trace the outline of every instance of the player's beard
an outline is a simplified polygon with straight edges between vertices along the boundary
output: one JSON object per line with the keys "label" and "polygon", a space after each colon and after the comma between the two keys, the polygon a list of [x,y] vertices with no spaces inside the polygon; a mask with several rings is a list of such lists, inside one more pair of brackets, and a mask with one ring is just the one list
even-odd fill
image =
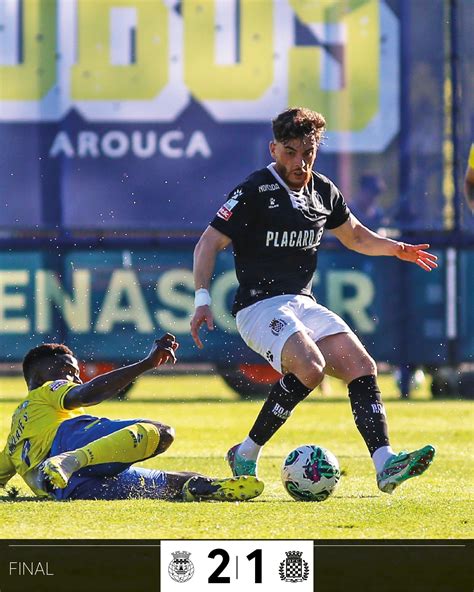
{"label": "player's beard", "polygon": [[300,169],[296,171],[289,171],[285,168],[283,177],[290,189],[298,191],[304,187],[310,182],[311,178],[311,170],[309,169],[306,170]]}

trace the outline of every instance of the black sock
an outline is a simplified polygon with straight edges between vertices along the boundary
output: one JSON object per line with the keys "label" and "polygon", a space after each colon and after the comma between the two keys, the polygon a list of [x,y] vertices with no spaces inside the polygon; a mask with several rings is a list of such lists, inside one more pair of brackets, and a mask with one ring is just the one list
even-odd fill
{"label": "black sock", "polygon": [[385,410],[381,398],[381,394],[377,384],[377,380],[375,375],[368,375],[357,378],[348,384],[349,396],[353,414],[356,425],[366,444],[371,456],[376,450],[382,446],[389,446],[388,428],[386,421]]}
{"label": "black sock", "polygon": [[273,435],[287,420],[295,406],[301,401],[308,396],[312,389],[310,389],[300,382],[296,376],[292,374],[286,374],[279,382],[274,385],[257,418],[249,434],[250,438],[256,443],[261,446],[265,444]]}

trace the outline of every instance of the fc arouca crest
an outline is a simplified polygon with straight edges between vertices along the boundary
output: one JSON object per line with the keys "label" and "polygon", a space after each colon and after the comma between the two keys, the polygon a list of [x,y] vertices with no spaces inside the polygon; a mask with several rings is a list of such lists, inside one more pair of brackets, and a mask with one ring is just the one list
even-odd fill
{"label": "fc arouca crest", "polygon": [[173,560],[169,563],[168,572],[170,576],[174,581],[182,583],[191,579],[194,573],[194,566],[189,558],[191,553],[184,551],[172,552]]}
{"label": "fc arouca crest", "polygon": [[279,572],[281,580],[289,582],[301,582],[308,579],[309,571],[308,563],[302,559],[302,551],[286,551],[286,559],[280,563]]}

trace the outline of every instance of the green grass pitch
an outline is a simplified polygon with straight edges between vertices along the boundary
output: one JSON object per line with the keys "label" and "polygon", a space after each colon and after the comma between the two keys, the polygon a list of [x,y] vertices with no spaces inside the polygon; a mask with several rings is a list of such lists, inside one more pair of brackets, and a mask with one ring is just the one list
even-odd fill
{"label": "green grass pitch", "polygon": [[[379,492],[376,486],[372,464],[353,422],[349,404],[343,388],[336,382],[329,382],[332,392],[328,394],[315,393],[297,408],[288,422],[265,448],[260,465],[260,475],[266,486],[262,496],[248,503],[172,503],[152,500],[67,502],[35,501],[22,481],[16,476],[8,485],[19,488],[19,496],[12,500],[0,489],[0,539],[96,538],[213,539],[237,538],[250,539],[300,538],[307,539],[356,539],[375,538],[392,539],[471,538],[473,534],[472,494],[473,474],[472,445],[474,432],[473,403],[468,401],[431,401],[425,387],[409,401],[399,401],[391,378],[382,377],[381,381],[389,419],[392,444],[396,449],[412,449],[431,442],[438,449],[435,461],[427,473],[404,484],[391,496]],[[150,417],[170,424],[176,428],[176,440],[166,454],[146,462],[142,466],[172,470],[193,470],[216,476],[229,476],[229,471],[223,459],[226,450],[246,435],[261,403],[240,401],[216,376],[144,377],[134,387],[127,402],[107,402],[89,411],[113,418]],[[320,444],[335,452],[344,474],[334,496],[322,503],[294,502],[285,492],[280,480],[280,467],[283,459],[292,448],[305,443]],[[2,378],[0,382],[0,445],[3,449],[13,410],[26,392],[21,378]]]}

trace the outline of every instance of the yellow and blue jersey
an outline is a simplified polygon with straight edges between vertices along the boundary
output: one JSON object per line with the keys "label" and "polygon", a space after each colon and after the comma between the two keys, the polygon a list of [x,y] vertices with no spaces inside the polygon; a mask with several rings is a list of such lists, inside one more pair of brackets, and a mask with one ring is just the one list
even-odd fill
{"label": "yellow and blue jersey", "polygon": [[64,380],[48,381],[41,386],[29,392],[27,396],[16,409],[12,417],[12,422],[6,445],[0,455],[0,486],[4,485],[17,472],[38,495],[46,495],[32,486],[33,479],[28,479],[28,474],[34,470],[48,455],[59,427],[66,420],[82,415],[85,411],[81,408],[72,410],[64,409],[64,399],[67,393],[78,384]]}

